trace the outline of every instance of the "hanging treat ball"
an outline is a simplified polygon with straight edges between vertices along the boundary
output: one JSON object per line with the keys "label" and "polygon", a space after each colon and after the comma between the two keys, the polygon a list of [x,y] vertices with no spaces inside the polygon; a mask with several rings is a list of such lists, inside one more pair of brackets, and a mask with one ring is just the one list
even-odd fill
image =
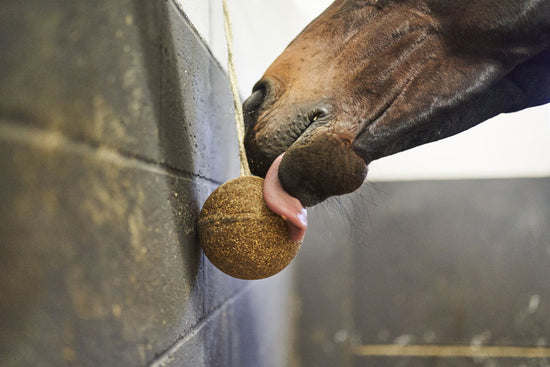
{"label": "hanging treat ball", "polygon": [[302,241],[290,241],[289,236],[289,231],[285,222],[280,216],[274,213],[266,206],[263,196],[263,179],[256,176],[242,176],[227,182],[215,190],[206,201],[199,216],[198,229],[200,243],[207,257],[214,265],[227,274],[237,278],[246,279],[260,279],[269,277],[279,272],[287,266],[298,252]]}

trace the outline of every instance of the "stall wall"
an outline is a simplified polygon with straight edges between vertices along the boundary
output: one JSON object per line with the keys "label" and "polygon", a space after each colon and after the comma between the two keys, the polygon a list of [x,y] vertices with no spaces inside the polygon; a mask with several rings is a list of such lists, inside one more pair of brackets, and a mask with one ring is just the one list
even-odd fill
{"label": "stall wall", "polygon": [[3,1],[0,5],[0,163],[0,269],[0,366],[289,366],[291,353],[289,272],[264,281],[250,282],[230,278],[213,267],[200,251],[195,228],[197,215],[206,197],[221,183],[238,175],[238,159],[232,99],[224,71],[174,1],[56,1],[40,2]]}

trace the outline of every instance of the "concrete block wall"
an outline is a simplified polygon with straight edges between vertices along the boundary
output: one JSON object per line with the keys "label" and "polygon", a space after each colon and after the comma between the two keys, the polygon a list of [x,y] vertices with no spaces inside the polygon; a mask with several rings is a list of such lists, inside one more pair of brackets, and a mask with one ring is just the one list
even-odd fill
{"label": "concrete block wall", "polygon": [[265,281],[247,282],[230,278],[213,267],[203,255],[197,242],[195,227],[198,211],[211,191],[223,182],[238,175],[238,156],[234,129],[232,99],[225,74],[173,1],[63,1],[33,2],[11,1],[0,2],[0,186],[0,366],[285,366],[291,361],[290,270]]}

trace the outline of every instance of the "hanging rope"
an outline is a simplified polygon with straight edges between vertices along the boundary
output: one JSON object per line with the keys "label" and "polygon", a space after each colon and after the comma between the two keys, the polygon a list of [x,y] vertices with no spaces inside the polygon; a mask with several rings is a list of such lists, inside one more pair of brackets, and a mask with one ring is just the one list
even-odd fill
{"label": "hanging rope", "polygon": [[227,0],[223,0],[224,27],[227,46],[228,60],[228,69],[229,79],[233,96],[234,104],[236,128],[239,147],[240,165],[240,172],[241,176],[247,175],[251,175],[244,146],[244,134],[245,136],[244,120],[241,101],[240,100],[233,51],[233,40],[232,29]]}

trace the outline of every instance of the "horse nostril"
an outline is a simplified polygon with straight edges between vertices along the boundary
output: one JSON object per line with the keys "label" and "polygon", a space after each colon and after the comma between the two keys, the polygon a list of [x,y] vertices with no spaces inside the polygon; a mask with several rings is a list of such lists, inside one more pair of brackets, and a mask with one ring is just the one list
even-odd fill
{"label": "horse nostril", "polygon": [[247,98],[243,104],[243,111],[245,123],[245,129],[247,130],[251,127],[255,125],[260,110],[264,104],[266,97],[267,91],[267,87],[265,82],[260,81],[255,85],[253,89],[253,93]]}
{"label": "horse nostril", "polygon": [[326,118],[329,114],[328,109],[325,107],[318,107],[320,108],[316,108],[309,113],[308,115],[308,119],[310,123],[312,123],[319,119],[321,119]]}

